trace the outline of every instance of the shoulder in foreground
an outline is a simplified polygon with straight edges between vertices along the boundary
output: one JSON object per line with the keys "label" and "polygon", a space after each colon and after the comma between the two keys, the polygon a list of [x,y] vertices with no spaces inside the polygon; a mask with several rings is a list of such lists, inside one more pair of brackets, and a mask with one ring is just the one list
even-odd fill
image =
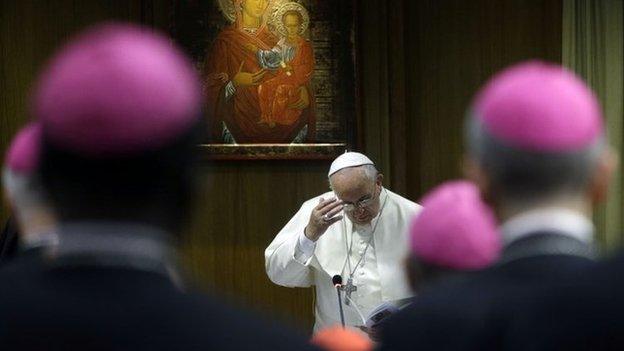
{"label": "shoulder in foreground", "polygon": [[211,330],[211,335],[232,343],[232,349],[277,350],[315,350],[313,346],[309,344],[306,338],[296,330],[259,315],[239,309],[211,296],[193,293],[187,295],[191,304],[195,306],[194,317],[194,324],[205,330]]}
{"label": "shoulder in foreground", "polygon": [[11,279],[24,280],[25,275],[38,271],[42,265],[42,258],[39,251],[33,249],[22,253],[10,261],[5,263],[0,266],[0,277],[4,277],[5,280],[0,281],[0,286],[10,286],[10,284],[6,284],[7,279]]}

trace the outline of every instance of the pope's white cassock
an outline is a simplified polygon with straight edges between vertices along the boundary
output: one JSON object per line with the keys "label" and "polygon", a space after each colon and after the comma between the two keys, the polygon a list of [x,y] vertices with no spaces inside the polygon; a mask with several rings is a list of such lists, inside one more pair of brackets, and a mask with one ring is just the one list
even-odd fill
{"label": "pope's white cassock", "polygon": [[[380,212],[368,225],[355,225],[346,217],[330,226],[326,232],[314,243],[303,234],[313,208],[318,205],[320,196],[326,199],[336,196],[332,191],[306,201],[295,215],[278,234],[265,251],[265,261],[267,274],[274,283],[288,287],[316,287],[315,324],[315,331],[327,326],[341,324],[336,290],[332,283],[332,276],[339,274],[343,277],[343,285],[351,277],[357,290],[351,294],[352,303],[346,305],[343,297],[345,323],[352,326],[359,326],[364,324],[356,309],[365,317],[382,302],[403,299],[412,296],[403,267],[403,259],[407,254],[409,245],[407,235],[408,227],[413,215],[421,209],[419,205],[383,188],[380,194]],[[358,268],[353,269],[362,257]]]}

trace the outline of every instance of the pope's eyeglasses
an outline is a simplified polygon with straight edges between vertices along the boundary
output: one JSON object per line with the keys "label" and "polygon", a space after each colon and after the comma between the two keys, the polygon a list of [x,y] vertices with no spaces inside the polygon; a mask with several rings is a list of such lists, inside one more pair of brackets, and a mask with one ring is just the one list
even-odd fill
{"label": "pope's eyeglasses", "polygon": [[372,194],[366,196],[354,203],[351,203],[343,201],[343,207],[344,211],[348,212],[352,212],[353,211],[357,208],[358,209],[363,209],[371,207],[374,203],[375,198],[377,197],[376,184]]}

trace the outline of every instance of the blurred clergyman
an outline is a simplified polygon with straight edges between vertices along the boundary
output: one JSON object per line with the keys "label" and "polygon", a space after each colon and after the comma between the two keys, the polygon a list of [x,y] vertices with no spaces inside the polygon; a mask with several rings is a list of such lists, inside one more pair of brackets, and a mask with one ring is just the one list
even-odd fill
{"label": "blurred clergyman", "polygon": [[[518,64],[496,75],[477,95],[469,112],[466,128],[467,148],[466,175],[477,183],[485,199],[492,204],[499,220],[503,246],[501,257],[493,267],[474,274],[471,279],[437,286],[420,295],[411,309],[410,327],[404,329],[412,343],[425,350],[501,350],[506,327],[514,310],[528,305],[532,290],[568,277],[579,276],[594,264],[593,232],[594,228],[590,219],[593,204],[603,199],[615,163],[612,151],[606,144],[601,113],[597,99],[585,83],[572,73],[559,66],[536,61]],[[386,349],[410,348],[409,344],[388,343],[381,345]]]}
{"label": "blurred clergyman", "polygon": [[[37,171],[39,165],[41,141],[41,126],[37,123],[31,123],[18,132],[11,144],[6,155],[2,178],[2,184],[13,214],[4,234],[7,245],[7,255],[15,256],[18,252],[27,253],[36,253],[43,247],[56,244],[57,240],[55,232],[56,220],[53,210],[41,185],[39,175]],[[17,245],[20,250],[10,248],[11,245]],[[15,225],[10,223],[15,220]],[[10,250],[14,250],[12,254]]]}
{"label": "blurred clergyman", "polygon": [[190,207],[194,186],[195,146],[201,139],[201,89],[192,65],[167,39],[148,29],[118,24],[107,24],[90,29],[65,46],[52,60],[38,81],[31,109],[42,125],[42,150],[39,170],[43,186],[50,197],[58,218],[58,244],[45,249],[39,265],[19,258],[0,269],[0,346],[9,349],[80,349],[84,350],[225,349],[307,349],[308,343],[284,329],[279,329],[203,296],[185,292],[176,273],[176,256],[172,243],[180,231]]}
{"label": "blurred clergyman", "polygon": [[430,191],[420,202],[424,209],[414,219],[410,227],[410,254],[406,260],[407,273],[413,290],[418,292],[443,279],[460,278],[467,272],[472,272],[489,266],[499,258],[501,251],[501,241],[494,215],[491,209],[482,201],[478,188],[471,182],[460,180],[447,182]]}
{"label": "blurred clergyman", "polygon": [[[409,233],[411,250],[405,261],[408,279],[417,296],[431,286],[449,280],[469,279],[471,273],[489,266],[499,258],[501,251],[501,241],[493,212],[481,199],[478,189],[473,183],[463,180],[445,182],[427,193],[420,202],[424,209],[412,220]],[[392,315],[386,317],[376,328],[376,335],[384,334],[387,345],[410,343],[410,319],[413,315],[408,305]]]}

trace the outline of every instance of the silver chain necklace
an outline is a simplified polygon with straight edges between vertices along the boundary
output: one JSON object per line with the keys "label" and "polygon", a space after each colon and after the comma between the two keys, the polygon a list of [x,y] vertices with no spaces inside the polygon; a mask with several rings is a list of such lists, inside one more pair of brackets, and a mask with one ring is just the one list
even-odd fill
{"label": "silver chain necklace", "polygon": [[[355,267],[351,270],[351,262],[350,257],[352,253],[353,239],[353,231],[351,234],[350,242],[348,246],[346,238],[347,234],[346,226],[346,222],[344,217],[342,221],[343,226],[343,230],[345,237],[345,246],[347,253],[345,261],[343,265],[342,272],[348,264],[349,270],[349,276],[346,284],[343,288],[346,294],[347,298],[345,302],[346,306],[350,304],[351,294],[357,290],[357,286],[353,282],[353,276],[356,272],[363,260],[371,243],[374,238],[374,234],[379,223],[388,197],[386,192],[386,196],[379,211],[378,217],[372,229],[370,237],[359,259],[355,265]],[[383,190],[385,193],[385,188]]]}

